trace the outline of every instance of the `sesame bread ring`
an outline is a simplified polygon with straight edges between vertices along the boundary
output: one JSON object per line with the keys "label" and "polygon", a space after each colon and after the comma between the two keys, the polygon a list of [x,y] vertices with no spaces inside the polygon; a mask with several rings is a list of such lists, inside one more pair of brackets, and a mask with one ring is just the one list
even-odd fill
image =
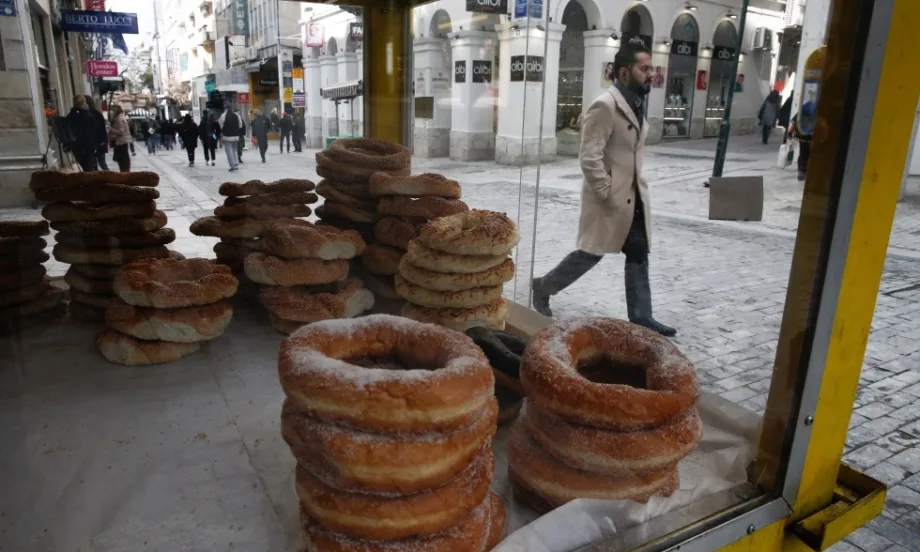
{"label": "sesame bread ring", "polygon": [[[546,411],[572,423],[618,431],[632,431],[657,427],[667,424],[695,405],[701,390],[693,365],[672,342],[656,333],[625,321],[609,318],[577,318],[544,329],[536,334],[522,356],[521,381],[529,400]],[[617,382],[632,374],[642,376],[641,387]],[[629,369],[633,365],[640,365],[642,369]]]}
{"label": "sesame bread ring", "polygon": [[534,404],[530,404],[524,417],[525,422],[533,440],[544,450],[562,462],[574,468],[607,475],[619,476],[637,473],[651,473],[672,467],[693,451],[701,437],[702,423],[697,410],[693,408],[687,411],[672,422],[660,427],[638,431],[607,431],[569,423],[542,410]]}
{"label": "sesame bread ring", "polygon": [[323,153],[333,159],[358,166],[383,170],[402,169],[409,167],[411,163],[411,152],[405,147],[400,144],[365,138],[356,138],[352,139],[339,139],[333,142]]}
{"label": "sesame bread ring", "polygon": [[500,286],[514,278],[515,270],[515,264],[509,257],[501,264],[481,272],[469,273],[448,273],[433,271],[418,267],[403,258],[399,265],[399,274],[409,282],[427,289],[437,291],[459,291],[476,288],[492,286]]}
{"label": "sesame bread ring", "polygon": [[30,254],[39,252],[45,249],[47,242],[43,239],[39,237],[0,237],[0,257],[15,256],[23,254]]}
{"label": "sesame bread ring", "polygon": [[372,308],[374,304],[374,296],[369,290],[365,289],[363,283],[357,277],[322,286],[295,286],[291,287],[273,286],[263,286],[259,294],[259,301],[271,313],[283,320],[304,324],[333,319],[353,318]]}
{"label": "sesame bread ring", "polygon": [[410,243],[406,254],[404,258],[414,266],[432,271],[453,274],[471,274],[486,271],[503,264],[508,259],[508,255],[457,255],[429,248],[417,240]]}
{"label": "sesame bread ring", "polygon": [[[220,243],[254,251],[260,251],[267,252],[268,249],[263,239],[256,238],[221,238]],[[291,223],[296,221],[290,220],[292,221],[284,221]],[[298,220],[297,222],[307,222]]]}
{"label": "sesame bread ring", "polygon": [[413,284],[398,274],[394,276],[394,285],[397,293],[407,301],[423,306],[435,308],[452,308],[467,309],[486,305],[502,297],[503,291],[502,285],[475,288],[458,291],[435,291]]}
{"label": "sesame bread ring", "polygon": [[88,277],[74,270],[72,265],[65,274],[64,281],[72,288],[90,294],[113,294],[113,282],[114,278],[104,278],[98,279]]}
{"label": "sesame bread ring", "polygon": [[29,185],[36,198],[41,201],[61,202],[66,201],[78,201],[101,204],[143,202],[157,199],[161,196],[157,189],[150,187],[139,187],[121,184],[105,183],[95,183],[95,184],[36,186]]}
{"label": "sesame bread ring", "polygon": [[222,335],[231,321],[233,312],[232,301],[226,299],[207,305],[170,309],[161,309],[141,307],[130,305],[118,298],[114,298],[108,306],[106,313],[106,325],[119,332],[147,341],[165,341],[177,343],[196,343],[214,339]]}
{"label": "sesame bread ring", "polygon": [[421,217],[427,219],[435,219],[469,211],[468,205],[460,200],[437,197],[421,197],[417,199],[403,196],[387,196],[379,199],[378,212],[384,215],[398,216]]}
{"label": "sesame bread ring", "polygon": [[56,231],[79,235],[112,236],[117,236],[147,232],[152,232],[167,225],[167,217],[163,211],[158,210],[150,217],[139,218],[127,217],[94,221],[51,222],[51,227]]}
{"label": "sesame bread ring", "polygon": [[365,200],[372,200],[376,201],[376,198],[370,194],[367,182],[361,183],[349,183],[326,179],[323,179],[320,183],[332,188],[339,192],[358,199]]}
{"label": "sesame bread ring", "polygon": [[431,308],[408,303],[403,307],[402,316],[421,322],[435,324],[463,332],[474,327],[482,327],[498,329],[504,329],[507,316],[507,306],[503,297],[478,307],[464,309],[450,308]]}
{"label": "sesame bread ring", "polygon": [[152,217],[156,211],[156,202],[151,200],[146,202],[105,204],[94,204],[83,202],[57,202],[46,205],[42,211],[42,216],[46,219],[53,222],[91,221],[111,219],[118,219],[126,217]]}
{"label": "sesame bread ring", "polygon": [[128,304],[138,306],[159,308],[163,309],[207,305],[235,295],[238,288],[238,281],[226,266],[220,265],[209,259],[196,258],[181,260],[169,258],[165,259],[143,259],[124,266],[113,284],[115,293]]}
{"label": "sesame bread ring", "polygon": [[13,325],[19,318],[37,314],[56,307],[65,299],[65,293],[62,289],[49,285],[45,285],[39,294],[31,299],[17,305],[0,308],[0,325],[5,326]]}
{"label": "sesame bread ring", "polygon": [[156,231],[114,236],[89,235],[77,233],[61,232],[55,233],[55,241],[60,244],[79,247],[105,249],[132,248],[143,248],[170,244],[176,240],[175,230],[168,228],[162,228]]}
{"label": "sesame bread ring", "polygon": [[257,219],[247,218],[228,221],[221,220],[214,216],[209,216],[198,219],[190,225],[190,231],[194,234],[200,236],[207,236],[223,238],[257,238],[261,236],[269,224],[278,221],[270,219]]}
{"label": "sesame bread ring", "polygon": [[480,349],[465,335],[443,328],[389,315],[372,315],[355,319],[319,322],[304,327],[282,343],[279,364],[280,381],[285,394],[295,402],[298,409],[322,420],[378,432],[397,432],[413,434],[455,430],[473,423],[492,400],[494,377],[488,361]]}
{"label": "sesame bread ring", "polygon": [[317,202],[318,198],[317,194],[310,192],[276,192],[250,196],[246,197],[229,197],[224,200],[223,205],[226,206],[251,205],[281,205],[304,204],[312,204]]}
{"label": "sesame bread ring", "polygon": [[53,257],[58,261],[69,264],[100,264],[120,266],[141,259],[152,259],[165,258],[169,256],[169,250],[163,246],[158,246],[139,248],[120,248],[102,249],[73,246],[58,243],[53,249]]}
{"label": "sesame bread ring", "polygon": [[343,192],[323,180],[319,184],[316,192],[327,200],[344,204],[359,209],[369,211],[375,211],[377,207],[377,200],[373,198],[364,199],[353,196]]}
{"label": "sesame bread ring", "polygon": [[221,220],[232,220],[248,218],[259,219],[276,219],[290,217],[307,217],[312,213],[312,209],[306,205],[302,204],[280,205],[270,204],[266,205],[244,204],[239,204],[230,206],[224,205],[217,206],[214,210],[214,215]]}
{"label": "sesame bread ring", "polygon": [[432,196],[450,199],[459,199],[461,195],[461,187],[457,181],[448,179],[440,174],[428,173],[405,177],[395,176],[385,173],[375,173],[369,180],[369,191],[374,196],[398,196],[421,197]]}
{"label": "sesame bread ring", "polygon": [[314,258],[323,260],[350,259],[362,253],[366,244],[357,231],[340,229],[333,226],[314,225],[306,221],[284,221],[270,225],[263,234],[262,239],[266,250],[277,256],[288,259],[299,258]]}
{"label": "sesame bread ring", "polygon": [[489,487],[494,469],[494,463],[491,447],[487,446],[459,475],[441,486],[413,494],[370,494],[342,491],[330,487],[314,476],[302,465],[298,465],[296,472],[297,495],[306,514],[330,530],[369,540],[396,540],[415,536],[423,537],[437,534],[458,524],[489,496]]}
{"label": "sesame bread ring", "polygon": [[106,328],[101,332],[96,341],[97,347],[105,359],[113,363],[128,366],[139,366],[173,362],[200,350],[200,343],[181,343],[162,341],[152,341],[140,340],[131,336]]}
{"label": "sesame bread ring", "polygon": [[6,220],[0,222],[0,237],[10,237],[14,238],[31,237],[40,237],[48,235],[50,232],[47,220],[28,221]]}
{"label": "sesame bread ring", "polygon": [[361,256],[361,260],[367,270],[373,274],[387,276],[392,276],[398,273],[401,260],[403,256],[403,252],[397,249],[382,245],[372,244],[367,247]]}
{"label": "sesame bread ring", "polygon": [[374,224],[370,223],[355,222],[335,216],[330,215],[323,210],[325,206],[321,206],[316,209],[316,215],[321,219],[316,222],[316,227],[332,227],[344,230],[352,230],[358,233],[365,243],[372,243],[374,240]]}
{"label": "sesame bread ring", "polygon": [[35,249],[37,250],[28,250],[16,253],[8,253],[0,258],[0,271],[15,270],[41,264],[50,260],[50,256],[43,250]]}
{"label": "sesame bread ring", "polygon": [[146,171],[132,172],[128,173],[112,171],[72,172],[67,173],[53,170],[51,171],[38,171],[31,174],[30,187],[34,193],[35,188],[54,187],[81,186],[91,184],[102,184],[106,183],[145,187],[156,187],[161,179],[157,173]]}
{"label": "sesame bread ring", "polygon": [[47,272],[46,268],[42,265],[34,265],[30,267],[21,268],[16,270],[0,273],[0,290],[8,291],[28,286],[36,283],[42,281]]}
{"label": "sesame bread ring", "polygon": [[[552,509],[579,498],[610,500],[630,500],[644,504],[652,495],[671,496],[679,486],[678,472],[675,465],[659,471],[643,474],[630,474],[617,477],[575,469],[559,461],[545,451],[534,441],[523,420],[519,420],[512,429],[508,444],[509,477],[515,490],[515,499],[524,498],[525,504],[532,505],[542,514],[547,508]],[[524,490],[523,496],[519,497],[519,490]],[[527,500],[528,495],[538,500]]]}
{"label": "sesame bread ring", "polygon": [[342,218],[357,223],[376,223],[379,217],[375,211],[356,208],[345,204],[327,200],[323,205],[317,208],[317,214],[322,218],[326,218],[326,215]]}
{"label": "sesame bread ring", "polygon": [[106,309],[112,301],[116,300],[116,296],[112,293],[104,294],[96,294],[83,292],[72,287],[69,291],[71,301],[77,302],[83,305],[90,306],[102,309]]}
{"label": "sesame bread ring", "polygon": [[[354,174],[343,172],[347,167],[336,163],[330,159],[326,158],[327,167],[318,164],[315,171],[322,179],[349,186],[354,186],[366,190],[368,185],[369,175]],[[327,166],[336,166],[335,170]],[[317,160],[319,163],[319,156]]]}
{"label": "sesame bread ring", "polygon": [[[378,172],[385,172],[393,175],[402,176],[407,176],[411,174],[411,167],[407,166],[403,168],[393,169],[385,169],[370,167],[366,167],[355,164],[334,159],[326,154],[326,152],[319,152],[316,154],[317,168],[317,174],[327,179],[350,183],[362,183],[367,184],[371,176]],[[321,168],[323,172],[319,172]]]}
{"label": "sesame bread ring", "polygon": [[282,179],[273,182],[267,183],[260,180],[252,180],[242,184],[229,182],[221,184],[218,191],[220,195],[231,197],[247,196],[291,192],[309,192],[315,189],[315,185],[312,181],[305,179]]}
{"label": "sesame bread ring", "polygon": [[458,475],[487,448],[496,430],[497,403],[493,399],[471,425],[446,433],[423,434],[415,436],[366,433],[345,427],[320,422],[299,412],[291,401],[287,400],[284,405],[281,418],[281,432],[300,464],[321,480],[336,489],[365,492],[394,493],[405,495],[423,491],[443,485]]}
{"label": "sesame bread ring", "polygon": [[326,284],[345,279],[348,274],[349,262],[342,259],[327,261],[307,258],[299,259],[284,259],[259,252],[253,252],[246,257],[244,263],[244,270],[247,277],[254,282],[272,286],[289,286]]}
{"label": "sesame bread ring", "polygon": [[506,255],[516,246],[520,238],[514,222],[503,213],[484,210],[474,210],[467,213],[463,213],[434,220],[421,227],[419,241],[430,248],[459,255]]}
{"label": "sesame bread ring", "polygon": [[222,260],[231,261],[237,263],[243,263],[248,255],[256,252],[254,250],[224,242],[219,242],[213,246],[213,250],[217,259]]}
{"label": "sesame bread ring", "polygon": [[418,226],[397,217],[383,217],[376,224],[374,230],[375,239],[382,244],[398,248],[404,251],[408,249],[409,243],[417,237],[418,233]]}

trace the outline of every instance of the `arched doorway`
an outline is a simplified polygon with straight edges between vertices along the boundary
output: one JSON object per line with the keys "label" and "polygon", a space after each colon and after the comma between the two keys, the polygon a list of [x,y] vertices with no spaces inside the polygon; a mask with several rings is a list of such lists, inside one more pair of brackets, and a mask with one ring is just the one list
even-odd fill
{"label": "arched doorway", "polygon": [[558,79],[558,87],[556,127],[557,132],[567,129],[578,133],[580,118],[583,109],[585,50],[584,32],[589,30],[588,14],[578,0],[572,0],[565,7],[562,17],[562,23],[565,27],[560,44],[560,67]]}
{"label": "arched doorway", "polygon": [[688,13],[682,13],[675,21],[671,30],[669,65],[665,88],[664,130],[663,137],[668,138],[690,137],[693,99],[695,90],[696,73],[698,58],[699,36],[699,27],[695,18]]}
{"label": "arched doorway", "polygon": [[624,14],[620,27],[620,44],[637,43],[652,51],[654,31],[653,21],[650,13],[644,5],[635,5]]}
{"label": "arched doorway", "polygon": [[422,158],[447,157],[450,153],[451,112],[454,76],[450,35],[453,31],[453,23],[449,14],[445,9],[437,9],[432,15],[427,27],[427,33],[415,39],[413,45],[414,71],[414,124],[411,148],[415,156]]}
{"label": "arched doorway", "polygon": [[719,135],[719,129],[726,105],[729,88],[733,84],[730,80],[734,62],[737,55],[738,33],[733,23],[724,19],[717,27],[713,36],[713,44],[707,94],[706,117],[704,131],[704,136],[714,137]]}
{"label": "arched doorway", "polygon": [[334,37],[330,37],[327,43],[326,50],[326,55],[335,56],[338,52],[338,47],[336,39]]}
{"label": "arched doorway", "polygon": [[434,38],[447,38],[452,31],[452,24],[451,19],[447,11],[443,9],[440,9],[435,12],[429,25],[429,37]]}

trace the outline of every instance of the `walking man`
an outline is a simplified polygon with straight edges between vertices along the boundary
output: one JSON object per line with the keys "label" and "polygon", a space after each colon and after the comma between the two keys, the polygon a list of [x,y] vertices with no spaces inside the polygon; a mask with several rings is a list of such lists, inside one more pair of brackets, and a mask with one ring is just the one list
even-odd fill
{"label": "walking man", "polygon": [[235,109],[234,111],[240,121],[240,126],[239,139],[237,143],[238,161],[239,163],[243,163],[242,156],[244,148],[247,129],[245,122],[240,114],[238,109]]}
{"label": "walking man", "polygon": [[268,135],[271,125],[269,119],[264,116],[261,111],[257,110],[254,113],[255,115],[251,123],[251,129],[252,135],[255,139],[258,145],[259,152],[263,163],[266,163],[266,154],[268,146]]}
{"label": "walking man", "polygon": [[232,108],[228,107],[217,123],[220,125],[223,144],[230,167],[229,171],[234,172],[238,170],[238,144],[242,123],[241,118],[234,112]]}
{"label": "walking man", "polygon": [[302,152],[302,143],[301,138],[304,126],[303,119],[295,110],[291,115],[293,127],[293,132],[292,137],[295,152]]}
{"label": "walking man", "polygon": [[541,278],[535,278],[532,283],[533,303],[535,310],[551,317],[550,298],[572,284],[598,263],[605,254],[623,252],[626,258],[625,267],[626,300],[629,320],[666,336],[676,335],[676,329],[658,323],[652,316],[652,302],[648,269],[651,220],[648,186],[642,175],[642,163],[647,129],[642,99],[649,93],[654,73],[649,50],[638,44],[620,48],[614,60],[615,83],[591,104],[584,118],[580,151],[580,162],[584,177],[581,195],[581,209],[576,251],[569,254],[557,267]]}
{"label": "walking man", "polygon": [[204,151],[205,163],[206,167],[210,163],[211,167],[216,164],[216,148],[221,133],[221,129],[213,114],[205,112],[202,116],[199,126],[199,135]]}
{"label": "walking man", "polygon": [[284,153],[285,139],[287,142],[287,152],[290,153],[291,149],[291,134],[293,130],[293,123],[289,113],[285,112],[280,122],[280,139],[279,143],[280,149],[280,153]]}

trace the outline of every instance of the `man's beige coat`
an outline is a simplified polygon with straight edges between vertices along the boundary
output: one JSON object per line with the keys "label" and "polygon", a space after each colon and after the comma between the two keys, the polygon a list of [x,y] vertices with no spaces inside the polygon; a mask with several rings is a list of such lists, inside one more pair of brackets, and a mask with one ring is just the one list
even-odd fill
{"label": "man's beige coat", "polygon": [[641,125],[622,94],[615,87],[611,87],[591,104],[583,120],[580,161],[584,178],[581,196],[581,210],[577,244],[578,250],[597,255],[621,253],[634,217],[636,188],[633,184],[635,175],[645,214],[646,235],[651,243],[651,219],[648,187],[642,172],[644,145],[647,134],[647,124]]}

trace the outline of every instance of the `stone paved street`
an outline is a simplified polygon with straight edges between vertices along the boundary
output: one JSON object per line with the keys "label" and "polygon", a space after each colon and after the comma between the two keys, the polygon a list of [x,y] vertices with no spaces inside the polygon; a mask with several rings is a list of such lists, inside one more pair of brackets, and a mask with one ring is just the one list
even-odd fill
{"label": "stone paved street", "polygon": [[[802,190],[793,170],[775,168],[777,143],[765,148],[753,137],[735,137],[725,175],[764,175],[766,196],[763,223],[712,222],[707,219],[708,191],[701,185],[711,171],[714,141],[666,144],[649,148],[645,165],[653,202],[652,281],[656,317],[679,328],[678,344],[697,365],[704,389],[758,412],[763,411],[770,380],[789,273]],[[891,486],[884,514],[832,550],[874,552],[920,550],[920,268],[920,183],[913,181],[898,208],[848,440],[846,461]],[[437,171],[462,182],[465,200],[473,207],[504,211],[518,220],[523,238],[518,253],[519,276],[505,292],[521,303],[528,303],[530,273],[541,276],[572,250],[578,221],[580,176],[577,160],[565,159],[539,168],[502,167],[489,162],[461,163],[446,159],[416,160],[413,172]],[[210,214],[220,198],[216,190],[223,181],[270,180],[285,177],[316,178],[313,151],[280,156],[272,143],[267,164],[258,163],[258,154],[248,149],[240,173],[230,174],[221,151],[216,168],[199,163],[189,168],[184,151],[162,152],[149,158],[139,147],[134,170],[150,167],[162,175],[160,203],[180,237],[175,248],[188,255],[214,256],[210,249],[214,241],[192,236],[186,229],[194,218]],[[609,257],[552,302],[558,318],[580,315],[609,315],[626,318],[621,257]],[[539,213],[534,237],[534,209]]]}

